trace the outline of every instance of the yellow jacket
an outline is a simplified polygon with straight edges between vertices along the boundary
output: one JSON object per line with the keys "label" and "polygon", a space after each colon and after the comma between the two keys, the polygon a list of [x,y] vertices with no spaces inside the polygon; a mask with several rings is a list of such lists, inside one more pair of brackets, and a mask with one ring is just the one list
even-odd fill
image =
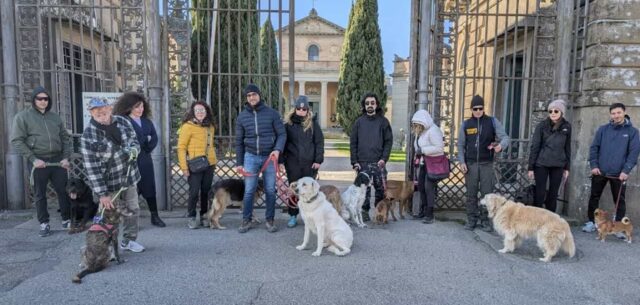
{"label": "yellow jacket", "polygon": [[[179,132],[177,148],[177,153],[180,167],[183,171],[188,169],[187,162],[187,156],[190,158],[207,155],[208,159],[210,165],[215,165],[217,161],[214,144],[214,140],[215,128],[212,126],[208,127],[204,127],[191,122],[186,122],[180,127]],[[207,148],[207,129],[209,134],[209,144],[207,153],[204,152]]]}

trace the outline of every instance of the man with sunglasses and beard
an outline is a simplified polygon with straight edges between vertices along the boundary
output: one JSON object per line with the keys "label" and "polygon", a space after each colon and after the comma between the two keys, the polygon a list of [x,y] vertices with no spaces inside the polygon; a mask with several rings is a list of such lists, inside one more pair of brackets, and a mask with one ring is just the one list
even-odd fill
{"label": "man with sunglasses and beard", "polygon": [[484,114],[484,99],[476,94],[471,100],[472,117],[463,122],[458,134],[458,156],[461,170],[465,175],[465,181],[467,193],[467,201],[466,205],[467,215],[467,222],[464,229],[474,230],[479,220],[482,231],[491,232],[492,228],[485,207],[478,207],[478,190],[480,190],[481,198],[493,191],[494,181],[493,161],[496,153],[500,152],[509,145],[510,139],[501,123],[495,118]]}
{"label": "man with sunglasses and beard", "polygon": [[14,119],[11,139],[11,143],[20,154],[27,159],[29,172],[32,171],[34,194],[37,218],[40,224],[39,236],[43,237],[51,235],[47,205],[47,184],[51,181],[58,198],[62,219],[62,227],[67,230],[70,225],[70,205],[65,190],[67,179],[67,171],[70,167],[69,159],[72,147],[71,139],[59,115],[50,111],[52,107],[52,100],[45,88],[39,86],[33,90],[31,107],[20,112]]}
{"label": "man with sunglasses and beard", "polygon": [[[372,93],[366,93],[361,100],[361,105],[363,114],[353,123],[350,139],[350,158],[352,166],[357,172],[365,172],[371,177],[375,191],[375,199],[374,206],[384,198],[384,181],[386,181],[387,172],[385,166],[389,159],[393,142],[392,130],[389,121],[384,117],[383,110],[380,106],[379,100],[376,94]],[[367,188],[366,199],[362,208],[362,217],[363,221],[370,221],[369,212],[371,205],[370,200],[371,196],[370,192],[370,188]]]}

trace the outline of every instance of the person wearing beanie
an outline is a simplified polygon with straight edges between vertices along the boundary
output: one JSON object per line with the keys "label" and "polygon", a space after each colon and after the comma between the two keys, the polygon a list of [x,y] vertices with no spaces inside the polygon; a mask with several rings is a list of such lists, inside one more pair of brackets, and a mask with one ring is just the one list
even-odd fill
{"label": "person wearing beanie", "polygon": [[272,233],[278,230],[274,222],[276,195],[276,166],[271,160],[278,162],[280,153],[283,152],[286,141],[286,132],[280,114],[275,110],[269,107],[261,98],[259,86],[252,84],[248,84],[243,91],[247,101],[236,119],[236,171],[245,177],[245,190],[243,200],[243,220],[238,230],[241,234],[247,232],[252,226],[253,200],[258,183],[258,176],[264,163],[269,162],[261,176],[263,176],[266,198],[266,230]]}
{"label": "person wearing beanie", "polygon": [[51,182],[57,195],[62,219],[62,226],[65,230],[70,228],[70,206],[65,189],[67,181],[67,172],[70,167],[69,159],[72,151],[72,140],[64,124],[59,115],[50,111],[53,103],[50,94],[41,86],[34,89],[31,102],[31,107],[20,112],[14,117],[11,139],[11,143],[18,152],[26,159],[29,171],[32,172],[34,197],[37,218],[40,224],[39,236],[44,237],[51,234],[47,204],[47,184]]}
{"label": "person wearing beanie", "polygon": [[[534,205],[538,207],[543,207],[552,212],[556,213],[556,204],[559,188],[562,182],[563,176],[566,180],[569,174],[571,150],[571,124],[564,118],[566,111],[566,103],[562,100],[555,100],[548,104],[548,117],[542,121],[536,126],[531,140],[528,167],[528,175],[529,179],[535,180],[535,194]],[[549,189],[547,193],[547,181],[549,181]]]}
{"label": "person wearing beanie", "polygon": [[[296,100],[293,108],[289,111],[285,117],[286,141],[284,149],[280,159],[284,164],[288,181],[291,183],[303,177],[316,177],[319,169],[324,160],[324,139],[322,131],[309,106],[308,100],[306,96],[299,96]],[[287,226],[293,229],[297,224],[297,216],[299,213],[299,208],[288,207],[288,212],[290,216]]]}
{"label": "person wearing beanie", "polygon": [[[612,196],[616,202],[615,221],[621,221],[626,213],[626,202],[625,197],[626,189],[625,184],[637,163],[640,152],[640,140],[638,130],[632,125],[630,117],[625,113],[626,109],[623,103],[614,103],[609,108],[610,121],[598,128],[590,148],[589,161],[591,172],[591,191],[587,214],[589,220],[582,229],[585,232],[594,232],[596,228],[594,221],[594,211],[599,207],[599,201],[605,187],[609,182]],[[618,233],[617,238],[625,238],[624,234]]]}
{"label": "person wearing beanie", "polygon": [[458,142],[458,157],[461,169],[465,176],[467,195],[466,211],[468,219],[464,229],[474,230],[479,220],[482,230],[489,232],[493,230],[485,207],[478,206],[478,190],[483,198],[488,193],[493,192],[494,184],[493,164],[494,156],[509,145],[510,140],[499,120],[485,114],[484,99],[476,94],[472,99],[471,103],[472,117],[464,121],[459,129]]}
{"label": "person wearing beanie", "polygon": [[[366,93],[360,101],[362,108],[362,115],[358,117],[352,127],[350,138],[350,160],[353,168],[358,172],[365,172],[372,178],[375,191],[375,199],[374,206],[384,198],[384,181],[386,181],[387,172],[385,166],[389,159],[393,142],[393,136],[391,127],[389,122],[384,116],[380,102],[376,94],[372,93]],[[362,207],[362,217],[363,221],[370,221],[369,211],[371,207],[371,188],[367,188],[366,199]]]}

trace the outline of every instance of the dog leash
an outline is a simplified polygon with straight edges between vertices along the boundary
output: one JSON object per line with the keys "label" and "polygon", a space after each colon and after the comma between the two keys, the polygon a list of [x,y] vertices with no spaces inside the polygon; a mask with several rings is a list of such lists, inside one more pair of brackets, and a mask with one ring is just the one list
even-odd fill
{"label": "dog leash", "polygon": [[[622,181],[621,185],[620,185],[617,197],[614,211],[613,216],[613,220],[615,223],[616,216],[622,191],[622,190],[626,185],[626,180],[624,181]],[[611,179],[620,180],[620,177],[606,176],[604,177]]]}
{"label": "dog leash", "polygon": [[[100,211],[99,209],[100,216],[95,216],[94,219],[94,223],[99,223],[103,220],[104,212],[106,208],[104,206],[100,205]],[[138,158],[130,156],[129,160],[128,161],[127,172],[125,176],[124,176],[127,180],[130,174],[132,162],[136,160]],[[124,191],[129,188],[127,187],[123,186],[111,197],[110,201],[113,203],[123,191]]]}
{"label": "dog leash", "polygon": [[[34,173],[36,169],[35,165],[31,170],[30,173],[29,182],[32,187],[34,186]],[[45,168],[48,167],[60,167],[62,166],[60,162],[55,163],[51,162],[45,162]]]}
{"label": "dog leash", "polygon": [[295,199],[295,195],[291,191],[288,185],[283,181],[279,167],[277,162],[277,158],[271,155],[263,164],[259,172],[255,174],[249,173],[243,170],[239,173],[244,177],[249,177],[258,176],[266,170],[269,165],[273,164],[276,171],[276,185],[278,192],[280,199],[284,202],[287,207],[292,208],[297,208],[297,199]]}

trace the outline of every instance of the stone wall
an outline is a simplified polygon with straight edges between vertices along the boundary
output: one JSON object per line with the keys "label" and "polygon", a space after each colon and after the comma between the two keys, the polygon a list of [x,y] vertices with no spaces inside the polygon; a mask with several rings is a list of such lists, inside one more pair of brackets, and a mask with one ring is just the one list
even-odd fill
{"label": "stone wall", "polygon": [[[585,220],[590,192],[590,170],[588,162],[589,148],[595,132],[599,126],[608,122],[609,117],[608,108],[612,103],[621,102],[627,106],[627,113],[638,126],[640,121],[640,35],[636,34],[640,31],[640,1],[618,0],[598,0],[591,3],[587,36],[587,45],[583,89],[580,96],[576,99],[573,117],[573,155],[570,180],[568,185],[569,197],[568,215]],[[640,208],[637,204],[640,193],[640,172],[636,166],[631,174],[627,186],[627,215],[633,219],[640,219]],[[601,199],[601,207],[612,212],[614,203],[608,186]]]}

